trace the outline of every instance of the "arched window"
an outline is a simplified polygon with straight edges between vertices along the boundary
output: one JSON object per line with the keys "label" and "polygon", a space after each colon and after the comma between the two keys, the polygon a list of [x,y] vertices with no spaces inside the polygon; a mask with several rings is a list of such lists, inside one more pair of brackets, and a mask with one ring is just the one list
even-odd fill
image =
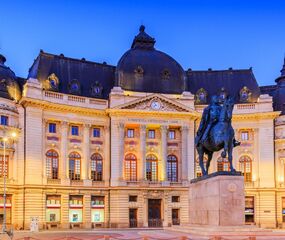
{"label": "arched window", "polygon": [[76,152],[73,152],[69,154],[69,178],[72,180],[80,180],[81,166],[81,158],[80,154]]}
{"label": "arched window", "polygon": [[[196,177],[201,177],[202,176],[202,172],[201,168],[199,164],[199,160],[197,157],[196,164]],[[204,158],[203,163],[206,170],[206,168],[207,158]]]}
{"label": "arched window", "polygon": [[248,156],[243,156],[239,159],[240,169],[240,170],[244,176],[245,182],[252,182],[252,161],[250,157]]}
{"label": "arched window", "polygon": [[94,181],[102,181],[103,169],[103,159],[101,155],[97,153],[94,153],[91,157],[91,179]]}
{"label": "arched window", "polygon": [[217,171],[228,171],[230,170],[230,166],[229,162],[227,158],[222,158],[220,157],[217,161]]}
{"label": "arched window", "polygon": [[156,156],[152,154],[149,154],[146,158],[146,176],[147,180],[152,181],[157,181],[158,179],[157,175],[158,169],[158,160]]}
{"label": "arched window", "polygon": [[179,181],[178,180],[178,164],[177,157],[174,155],[168,155],[167,160],[167,177],[168,181],[175,182]]}
{"label": "arched window", "polygon": [[125,156],[125,179],[128,181],[137,181],[137,159],[135,155],[130,153]]}
{"label": "arched window", "polygon": [[54,150],[48,150],[46,154],[46,172],[47,178],[52,179],[58,179],[58,153]]}

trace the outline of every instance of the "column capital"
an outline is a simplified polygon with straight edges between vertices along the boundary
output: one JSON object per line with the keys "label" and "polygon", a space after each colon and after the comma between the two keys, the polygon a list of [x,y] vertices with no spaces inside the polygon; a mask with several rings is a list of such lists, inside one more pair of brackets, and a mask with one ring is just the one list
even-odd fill
{"label": "column capital", "polygon": [[125,123],[123,122],[119,122],[118,121],[117,126],[119,129],[123,129],[125,127]]}
{"label": "column capital", "polygon": [[59,123],[63,126],[61,127],[68,127],[69,123],[66,121],[61,121],[61,123]]}
{"label": "column capital", "polygon": [[146,131],[146,125],[142,124],[144,125],[140,125],[140,130],[142,131]]}
{"label": "column capital", "polygon": [[182,131],[187,131],[191,128],[188,126],[184,125],[181,127]]}
{"label": "column capital", "polygon": [[89,123],[85,123],[84,122],[83,127],[89,129],[91,126],[91,124]]}
{"label": "column capital", "polygon": [[160,128],[162,132],[166,132],[168,130],[169,126],[165,125],[161,125]]}

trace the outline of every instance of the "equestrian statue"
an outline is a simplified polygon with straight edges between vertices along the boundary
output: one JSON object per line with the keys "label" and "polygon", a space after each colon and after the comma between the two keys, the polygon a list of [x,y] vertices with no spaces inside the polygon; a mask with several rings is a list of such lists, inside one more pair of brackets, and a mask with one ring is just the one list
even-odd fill
{"label": "equestrian statue", "polygon": [[[235,172],[232,162],[232,154],[233,148],[241,144],[235,138],[234,134],[234,130],[231,123],[233,110],[234,106],[234,102],[233,98],[229,97],[225,98],[222,105],[217,96],[212,96],[210,105],[204,109],[202,117],[195,141],[195,145],[199,156],[199,164],[202,171],[203,176],[208,174],[209,167],[214,153],[223,149],[221,155],[222,159],[227,157],[230,164],[230,171]],[[207,157],[206,169],[205,170],[204,163],[204,153]]]}

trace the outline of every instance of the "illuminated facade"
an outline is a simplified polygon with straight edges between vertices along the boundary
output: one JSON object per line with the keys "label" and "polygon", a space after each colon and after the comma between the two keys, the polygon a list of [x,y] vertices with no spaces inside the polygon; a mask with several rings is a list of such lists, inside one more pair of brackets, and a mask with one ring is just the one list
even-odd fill
{"label": "illuminated facade", "polygon": [[[164,53],[154,49],[155,40],[146,34],[143,25],[134,40],[131,49],[124,54],[116,66],[102,64],[41,52],[33,64],[26,79],[17,77],[5,64],[5,59],[1,54],[0,61],[0,97],[1,121],[0,130],[1,136],[10,131],[16,131],[18,136],[17,140],[7,142],[6,158],[6,170],[4,166],[3,145],[0,151],[0,185],[3,186],[3,175],[7,172],[7,222],[18,229],[29,228],[32,216],[38,219],[40,228],[57,228],[128,227],[144,227],[167,226],[188,223],[188,191],[189,181],[200,174],[194,143],[195,133],[204,108],[213,94],[219,94],[221,101],[228,95],[234,96],[236,100],[233,119],[233,126],[241,146],[234,149],[234,162],[236,169],[244,173],[246,200],[246,222],[264,227],[282,227],[285,220],[285,190],[284,186],[285,136],[284,100],[285,92],[285,64],[276,85],[262,87],[258,86],[251,69],[242,70],[204,71],[184,70],[175,60]],[[219,154],[214,154],[211,171],[227,171],[229,167],[226,159],[222,159]],[[3,221],[3,195],[0,195],[0,222]]]}

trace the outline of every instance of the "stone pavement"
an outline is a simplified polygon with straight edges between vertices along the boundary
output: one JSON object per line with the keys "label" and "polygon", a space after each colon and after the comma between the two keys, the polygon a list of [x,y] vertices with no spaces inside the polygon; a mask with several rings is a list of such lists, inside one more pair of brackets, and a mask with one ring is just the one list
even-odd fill
{"label": "stone pavement", "polygon": [[[14,232],[14,236],[13,240],[256,240],[270,240],[285,239],[285,231],[279,231],[265,232],[259,235],[255,235],[251,233],[248,235],[239,235],[239,233],[229,235],[227,232],[224,236],[221,232],[219,236],[206,236],[194,234],[178,232],[174,232],[169,230],[163,230],[161,229],[157,230],[135,229],[102,229],[100,230],[72,230],[66,231],[62,230],[56,231],[42,231],[38,233],[33,233],[26,231],[18,231]],[[0,234],[0,239],[2,239]]]}

